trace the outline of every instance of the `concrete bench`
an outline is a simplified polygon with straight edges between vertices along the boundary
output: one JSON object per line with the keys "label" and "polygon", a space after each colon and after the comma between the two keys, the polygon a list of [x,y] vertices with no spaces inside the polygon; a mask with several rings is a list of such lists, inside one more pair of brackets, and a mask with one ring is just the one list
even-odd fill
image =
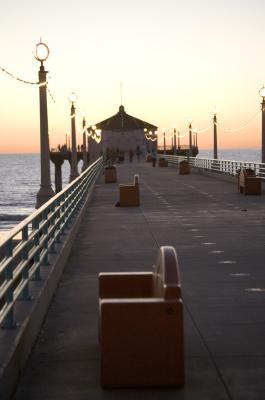
{"label": "concrete bench", "polygon": [[134,184],[122,185],[119,186],[120,194],[120,201],[119,199],[120,206],[139,206],[140,204],[139,182],[139,175],[134,175]]}
{"label": "concrete bench", "polygon": [[179,170],[179,174],[190,174],[190,166],[188,162],[184,160],[180,162],[179,162],[178,166]]}
{"label": "concrete bench", "polygon": [[167,160],[164,158],[159,158],[159,165],[158,163],[159,167],[168,167],[168,160]]}
{"label": "concrete bench", "polygon": [[146,157],[146,162],[152,162],[152,156],[149,152]]}
{"label": "concrete bench", "polygon": [[241,168],[239,173],[238,182],[238,188],[240,193],[244,193],[246,195],[260,195],[262,191],[261,184],[261,178],[256,176],[255,175],[255,171],[250,169],[242,168]]}
{"label": "concrete bench", "polygon": [[117,174],[115,165],[110,167],[105,167],[104,171],[105,177],[105,183],[116,183],[117,181]]}
{"label": "concrete bench", "polygon": [[181,289],[177,257],[174,247],[164,246],[159,249],[157,260],[152,272],[134,273],[99,273],[99,334],[101,357],[101,385],[106,388],[119,387],[164,386],[184,386],[184,355],[183,320],[183,306],[181,296]]}

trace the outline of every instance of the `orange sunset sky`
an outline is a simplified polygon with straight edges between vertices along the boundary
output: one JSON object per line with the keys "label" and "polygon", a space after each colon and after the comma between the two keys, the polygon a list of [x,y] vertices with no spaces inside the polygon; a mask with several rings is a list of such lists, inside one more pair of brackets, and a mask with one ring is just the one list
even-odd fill
{"label": "orange sunset sky", "polygon": [[[21,78],[33,82],[37,82],[39,64],[34,58],[33,52],[41,36],[50,49],[50,55],[45,64],[48,74],[49,88],[55,100],[48,97],[50,144],[54,147],[65,142],[66,131],[70,131],[70,105],[67,99],[68,94],[73,91],[77,94],[78,125],[81,125],[81,116],[84,111],[88,123],[96,123],[116,113],[120,104],[120,81],[123,85],[123,103],[128,113],[153,124],[159,126],[160,136],[163,127],[167,128],[168,136],[174,124],[181,129],[181,134],[186,132],[189,118],[193,118],[193,126],[200,130],[210,126],[212,118],[211,111],[215,105],[218,109],[218,148],[261,147],[261,118],[259,90],[265,81],[265,53],[264,49],[265,27],[264,23],[265,5],[264,0],[188,0],[184,1],[174,0],[77,0],[69,4],[64,1],[14,0],[2,6],[0,19],[1,67]],[[18,82],[0,70],[0,135],[0,152],[39,152],[39,110],[38,87]],[[212,148],[212,129],[198,135],[199,148]],[[237,132],[225,132],[222,128],[232,129],[244,126],[255,114],[257,118],[245,128]],[[181,144],[188,144],[188,137],[184,137]],[[81,132],[76,142],[81,143]]]}

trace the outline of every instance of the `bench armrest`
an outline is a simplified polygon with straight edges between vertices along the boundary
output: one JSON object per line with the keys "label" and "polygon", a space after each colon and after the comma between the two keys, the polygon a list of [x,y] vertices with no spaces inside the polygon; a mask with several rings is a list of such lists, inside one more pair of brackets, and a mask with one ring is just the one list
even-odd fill
{"label": "bench armrest", "polygon": [[153,272],[141,272],[137,273],[99,273],[99,297],[103,299],[106,298],[146,298],[152,296],[153,276]]}

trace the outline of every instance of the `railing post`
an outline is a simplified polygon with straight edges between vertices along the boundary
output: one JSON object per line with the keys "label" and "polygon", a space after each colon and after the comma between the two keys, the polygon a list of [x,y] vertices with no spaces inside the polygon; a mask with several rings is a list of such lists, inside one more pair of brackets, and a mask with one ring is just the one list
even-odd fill
{"label": "railing post", "polygon": [[27,282],[22,292],[22,294],[21,299],[27,301],[32,299],[29,293],[29,281],[28,283],[29,275],[29,266],[28,261],[29,263],[28,256],[29,252],[28,245],[27,240],[28,242],[28,225],[26,225],[22,230],[22,243],[25,242],[26,244],[22,252],[22,259],[27,262],[27,264],[25,268],[24,268],[22,272],[22,276],[23,280],[26,280]]}
{"label": "railing post", "polygon": [[[48,250],[49,246],[48,245],[49,238],[48,240],[48,222],[45,226],[43,234],[45,235],[44,247],[46,251],[46,254],[42,263],[42,264],[47,265],[49,265]],[[48,211],[49,210],[45,209],[42,215],[42,219],[47,220],[48,215]]]}
{"label": "railing post", "polygon": [[[40,273],[40,255],[39,242],[40,236],[39,232],[35,232],[34,235],[34,247],[38,248],[37,249],[36,253],[35,253],[33,258],[34,260],[34,264],[37,264],[38,266],[34,274],[34,280],[37,281],[41,281],[42,279]],[[32,224],[33,232],[38,230],[39,226],[39,216],[32,221]]]}
{"label": "railing post", "polygon": [[[14,315],[13,304],[11,308],[4,320],[3,323],[2,327],[5,328],[12,328],[16,327],[16,325],[14,321]],[[5,278],[7,282],[12,282],[13,278],[13,266],[12,262],[6,267],[5,272]],[[11,284],[6,293],[5,298],[7,306],[11,306],[9,305],[13,303],[13,284]],[[13,253],[13,242],[11,238],[6,244],[5,249],[5,257],[8,258],[12,257]]]}

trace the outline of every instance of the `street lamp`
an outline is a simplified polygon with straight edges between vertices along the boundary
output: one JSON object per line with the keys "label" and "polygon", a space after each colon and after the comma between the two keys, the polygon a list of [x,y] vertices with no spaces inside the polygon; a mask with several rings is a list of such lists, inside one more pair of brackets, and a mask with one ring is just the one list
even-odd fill
{"label": "street lamp", "polygon": [[177,131],[178,137],[178,149],[179,151],[181,147],[180,144],[180,129],[179,127]]}
{"label": "street lamp", "polygon": [[262,159],[262,163],[265,163],[265,89],[264,84],[263,86],[260,90],[259,93],[262,98],[261,106],[262,112]]}
{"label": "street lamp", "polygon": [[215,106],[212,112],[213,112],[213,158],[216,159],[218,158],[217,151],[217,111],[218,111],[216,107]]}
{"label": "street lamp", "polygon": [[192,154],[192,120],[191,117],[188,121],[189,125],[189,144],[188,159]]}
{"label": "street lamp", "polygon": [[86,124],[85,115],[83,115],[82,127],[83,129],[83,164],[82,171],[85,171],[87,167],[87,158],[86,141]]}
{"label": "street lamp", "polygon": [[173,154],[176,155],[176,125],[174,125],[173,134]]}
{"label": "street lamp", "polygon": [[153,142],[152,147],[155,152],[157,149],[157,139],[158,131],[156,130],[157,131],[153,131],[152,134],[153,138]]}
{"label": "street lamp", "polygon": [[195,128],[193,130],[194,146],[195,147],[197,148],[197,138],[198,130],[199,129]]}
{"label": "street lamp", "polygon": [[77,98],[76,94],[72,92],[72,93],[69,94],[68,99],[71,104],[71,114],[70,112],[71,120],[71,140],[72,144],[71,153],[71,165],[70,182],[74,180],[78,176],[77,163],[77,159],[76,138],[76,134],[75,113],[75,108],[74,103],[76,102]]}
{"label": "street lamp", "polygon": [[163,128],[163,136],[164,150],[164,154],[166,154],[166,137],[165,139],[166,128]]}
{"label": "street lamp", "polygon": [[37,194],[36,199],[36,208],[38,208],[50,199],[55,194],[51,186],[50,167],[50,153],[49,146],[48,123],[47,98],[47,94],[46,90],[47,86],[46,77],[47,72],[44,67],[43,62],[48,58],[49,54],[49,50],[48,46],[40,41],[36,46],[35,57],[40,63],[40,69],[38,74],[39,78],[39,93],[40,115],[40,147],[41,169],[41,179],[40,188]]}

